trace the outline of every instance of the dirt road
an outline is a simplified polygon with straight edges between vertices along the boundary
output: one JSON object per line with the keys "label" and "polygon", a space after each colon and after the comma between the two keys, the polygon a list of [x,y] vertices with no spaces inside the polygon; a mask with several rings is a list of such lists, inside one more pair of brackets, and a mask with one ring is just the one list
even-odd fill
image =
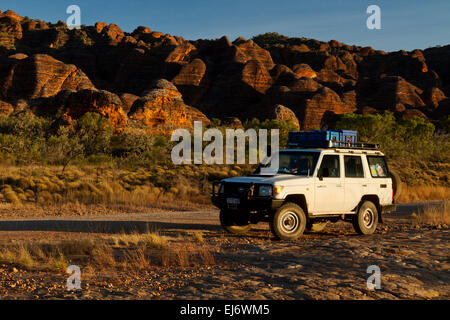
{"label": "dirt road", "polygon": [[[79,232],[111,233],[135,231],[140,232],[150,229],[164,231],[177,230],[196,231],[221,231],[218,218],[218,210],[200,211],[196,212],[176,211],[156,212],[145,214],[131,214],[99,216],[80,216],[76,215],[72,216],[32,218],[28,219],[24,218],[18,219],[11,218],[5,219],[0,218],[0,231],[34,231]],[[396,211],[386,216],[387,219],[404,219],[426,205],[437,205],[441,202],[431,202],[427,203],[414,203],[398,205]]]}
{"label": "dirt road", "polygon": [[[179,286],[165,288],[156,296],[152,293],[153,283],[144,276],[121,287],[101,287],[93,281],[88,289],[78,295],[56,290],[51,294],[47,293],[43,298],[130,299],[280,299],[450,299],[450,230],[448,226],[421,226],[413,224],[408,216],[424,204],[399,205],[397,212],[386,216],[374,235],[368,236],[357,236],[349,223],[340,222],[329,225],[323,232],[305,234],[300,240],[293,242],[275,241],[265,225],[258,225],[246,236],[225,235],[218,223],[218,212],[171,212],[116,216],[59,217],[48,219],[0,220],[0,238],[17,239],[33,234],[55,233],[59,234],[92,232],[99,233],[113,233],[125,231],[142,231],[153,229],[167,234],[200,231],[205,235],[205,245],[214,247],[219,261],[230,261],[231,268],[209,268],[190,276],[179,275]],[[367,268],[373,265],[381,269],[381,289],[371,290],[367,289],[367,280],[371,274],[367,273]],[[22,293],[14,295],[10,290],[10,297],[30,298],[35,296]],[[159,284],[169,280],[164,275],[158,274]],[[51,280],[65,282],[64,276],[56,279]]]}

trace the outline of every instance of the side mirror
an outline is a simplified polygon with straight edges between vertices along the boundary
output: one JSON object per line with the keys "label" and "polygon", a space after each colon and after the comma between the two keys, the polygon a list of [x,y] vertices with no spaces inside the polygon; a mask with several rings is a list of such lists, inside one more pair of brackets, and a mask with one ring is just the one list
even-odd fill
{"label": "side mirror", "polygon": [[323,181],[323,176],[324,175],[320,174],[319,173],[318,178],[320,181]]}

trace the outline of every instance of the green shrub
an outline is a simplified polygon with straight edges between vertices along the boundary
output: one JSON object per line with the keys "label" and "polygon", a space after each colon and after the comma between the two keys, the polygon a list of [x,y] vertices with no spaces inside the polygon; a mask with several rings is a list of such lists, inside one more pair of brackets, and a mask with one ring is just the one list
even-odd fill
{"label": "green shrub", "polygon": [[111,153],[116,156],[126,156],[124,157],[133,156],[141,156],[152,149],[153,141],[154,140],[149,134],[138,132],[121,132],[111,138]]}
{"label": "green shrub", "polygon": [[76,133],[79,138],[81,143],[84,147],[84,151],[86,155],[90,155],[100,153],[105,153],[109,152],[110,147],[110,143],[113,132],[113,128],[111,122],[107,119],[102,117],[97,113],[92,113],[88,112],[81,117],[77,122],[77,128]]}
{"label": "green shrub", "polygon": [[39,162],[43,161],[43,155],[42,151],[44,150],[46,136],[50,127],[51,121],[47,119],[34,116],[33,114],[23,113],[22,114],[10,116],[0,116],[0,149],[2,152],[2,157],[13,159],[19,163],[28,163],[33,160]]}
{"label": "green shrub", "polygon": [[336,128],[341,129],[349,129],[358,131],[358,139],[361,141],[371,142],[380,144],[383,151],[389,157],[398,160],[412,160],[429,161],[448,162],[450,159],[450,139],[444,136],[440,136],[436,134],[435,126],[431,123],[420,117],[415,117],[408,119],[396,119],[392,112],[387,111],[383,114],[370,115],[350,114],[343,115],[340,120],[336,123]]}
{"label": "green shrub", "polygon": [[[245,129],[249,129],[252,128],[256,130],[263,129],[268,129],[266,130],[275,129],[279,129],[279,146],[281,147],[285,146],[288,138],[288,133],[291,131],[296,131],[297,127],[294,123],[290,121],[271,119],[267,119],[261,122],[258,118],[253,118],[251,121],[247,121],[243,124]],[[270,144],[270,138],[268,138],[268,144]]]}
{"label": "green shrub", "polygon": [[262,47],[269,46],[276,44],[280,44],[285,43],[289,38],[286,36],[279,34],[275,32],[270,32],[262,34],[256,36],[251,39],[260,46]]}

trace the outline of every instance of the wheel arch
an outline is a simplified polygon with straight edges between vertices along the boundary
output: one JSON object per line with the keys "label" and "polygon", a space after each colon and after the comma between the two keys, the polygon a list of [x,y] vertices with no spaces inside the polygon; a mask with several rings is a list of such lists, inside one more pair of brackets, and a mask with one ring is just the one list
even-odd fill
{"label": "wheel arch", "polygon": [[305,195],[301,194],[293,194],[288,196],[287,196],[284,201],[284,204],[289,202],[294,203],[301,207],[303,210],[307,218],[308,218],[308,207]]}
{"label": "wheel arch", "polygon": [[382,218],[382,213],[381,215],[382,209],[380,204],[380,200],[377,194],[368,194],[368,195],[364,195],[361,199],[361,201],[356,209],[357,211],[364,201],[369,201],[373,203],[374,203],[378,213],[378,220],[382,223],[383,223]]}

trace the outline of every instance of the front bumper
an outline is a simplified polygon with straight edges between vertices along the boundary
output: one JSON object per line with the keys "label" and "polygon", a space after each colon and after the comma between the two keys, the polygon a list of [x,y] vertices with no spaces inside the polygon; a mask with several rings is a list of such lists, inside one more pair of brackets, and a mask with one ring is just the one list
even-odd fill
{"label": "front bumper", "polygon": [[[213,204],[217,207],[221,209],[233,210],[244,211],[274,211],[283,205],[283,200],[269,198],[267,197],[253,197],[249,198],[241,197],[237,197],[232,195],[218,194],[214,194],[211,198]],[[239,204],[231,204],[227,203],[227,198],[239,199]]]}
{"label": "front bumper", "polygon": [[[217,207],[221,209],[231,210],[246,211],[248,212],[253,211],[263,212],[268,211],[274,211],[280,207],[283,204],[284,200],[280,199],[275,199],[270,196],[263,197],[254,195],[254,190],[253,186],[246,188],[244,192],[221,193],[216,188],[219,184],[219,182],[214,182],[212,187],[211,200],[213,204]],[[226,199],[232,199],[234,203],[231,203]]]}

